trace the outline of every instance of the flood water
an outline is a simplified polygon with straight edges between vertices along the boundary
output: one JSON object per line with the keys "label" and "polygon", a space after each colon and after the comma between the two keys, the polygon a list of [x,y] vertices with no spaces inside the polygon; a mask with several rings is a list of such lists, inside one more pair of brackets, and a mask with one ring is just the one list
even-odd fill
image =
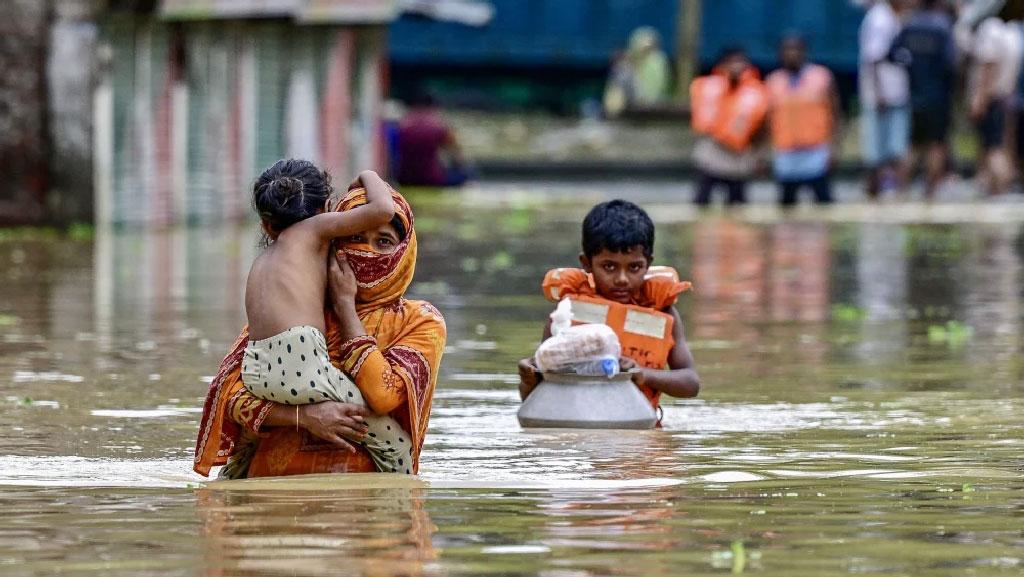
{"label": "flood water", "polygon": [[[255,224],[151,231],[123,229],[67,237],[17,231],[0,233],[0,473],[0,575],[541,575],[553,577],[600,575],[1020,575],[1024,570],[1024,421],[1021,302],[1024,267],[1024,205],[845,205],[782,216],[769,206],[697,218],[672,186],[569,185],[550,187],[509,184],[446,192],[410,192],[421,237],[421,256],[410,296],[431,300],[446,316],[450,336],[418,478],[366,475],[207,483],[190,471],[198,415],[209,379],[243,322],[242,283],[255,249]],[[515,360],[532,352],[549,306],[538,294],[544,270],[576,261],[580,220],[591,204],[618,195],[640,198],[658,222],[656,259],[677,267],[696,287],[679,305],[705,387],[698,400],[666,400],[664,430],[645,432],[523,430],[518,426]]]}

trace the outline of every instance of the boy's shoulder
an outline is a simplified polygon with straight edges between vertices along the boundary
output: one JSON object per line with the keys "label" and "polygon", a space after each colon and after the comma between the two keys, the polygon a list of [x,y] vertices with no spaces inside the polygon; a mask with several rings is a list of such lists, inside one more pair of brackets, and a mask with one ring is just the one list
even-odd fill
{"label": "boy's shoulder", "polygon": [[542,290],[545,297],[552,302],[557,302],[566,297],[573,296],[594,296],[595,290],[590,275],[580,268],[556,268],[548,271],[542,282]]}
{"label": "boy's shoulder", "polygon": [[[692,288],[692,283],[685,281],[680,281],[678,273],[674,268],[665,266],[651,266],[645,278],[643,290],[636,304],[643,307],[652,308],[660,311],[672,306],[676,303],[678,295]],[[547,272],[542,283],[543,294],[549,301],[556,302],[566,297],[579,296],[598,296],[592,277],[581,268],[556,268]]]}

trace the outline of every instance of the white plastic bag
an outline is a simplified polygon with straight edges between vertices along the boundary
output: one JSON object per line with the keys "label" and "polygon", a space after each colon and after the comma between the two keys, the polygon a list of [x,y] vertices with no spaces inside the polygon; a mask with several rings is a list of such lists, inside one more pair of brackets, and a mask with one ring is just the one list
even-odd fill
{"label": "white plastic bag", "polygon": [[575,372],[592,376],[601,375],[611,377],[618,373],[618,359],[621,354],[621,347],[616,333],[609,326],[602,324],[587,324],[572,326],[571,302],[567,299],[563,299],[551,316],[552,322],[551,327],[552,337],[545,341],[538,347],[535,357],[537,367],[543,372]]}

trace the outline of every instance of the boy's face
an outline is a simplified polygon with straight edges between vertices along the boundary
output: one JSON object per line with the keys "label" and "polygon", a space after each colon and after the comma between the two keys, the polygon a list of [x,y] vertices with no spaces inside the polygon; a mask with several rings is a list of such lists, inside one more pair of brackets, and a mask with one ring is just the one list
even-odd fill
{"label": "boy's face", "polygon": [[580,261],[584,269],[593,275],[597,294],[602,297],[620,303],[629,304],[642,288],[650,262],[644,254],[642,246],[638,245],[623,253],[618,253],[603,249],[589,258],[581,253]]}

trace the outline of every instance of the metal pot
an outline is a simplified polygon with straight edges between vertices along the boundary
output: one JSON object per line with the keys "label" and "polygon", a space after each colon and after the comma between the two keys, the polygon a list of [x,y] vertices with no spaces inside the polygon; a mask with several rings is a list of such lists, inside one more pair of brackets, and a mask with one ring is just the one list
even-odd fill
{"label": "metal pot", "polygon": [[652,406],[631,380],[631,371],[618,374],[611,378],[563,373],[545,373],[542,381],[523,402],[518,412],[518,419],[522,427],[529,428],[635,429],[652,429],[658,420]]}

